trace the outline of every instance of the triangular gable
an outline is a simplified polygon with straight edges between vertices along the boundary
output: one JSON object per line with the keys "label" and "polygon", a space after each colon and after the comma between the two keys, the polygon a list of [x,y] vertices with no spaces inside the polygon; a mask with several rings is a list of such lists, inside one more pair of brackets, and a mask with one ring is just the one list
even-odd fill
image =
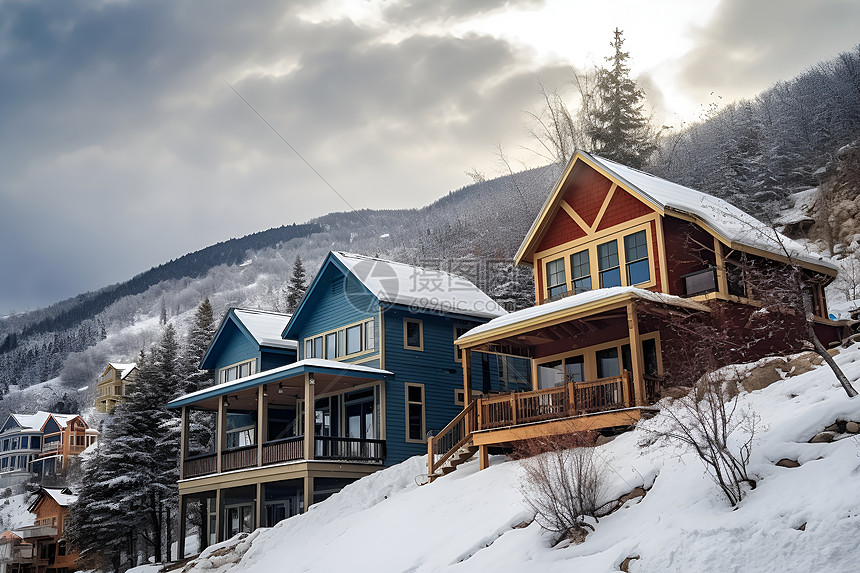
{"label": "triangular gable", "polygon": [[7,418],[5,422],[0,430],[0,432],[4,432],[17,427],[22,428],[23,426],[19,423],[14,414],[10,414]]}
{"label": "triangular gable", "polygon": [[[321,296],[325,289],[332,289],[332,283],[338,279],[338,275],[343,277],[345,291],[354,294],[360,293],[365,295],[370,294],[378,305],[379,301],[375,294],[365,287],[362,282],[352,275],[351,271],[341,262],[333,252],[329,252],[308,288],[299,305],[282,333],[282,338],[296,338],[298,330],[313,310],[317,299]],[[356,280],[347,280],[347,277],[351,277]]]}
{"label": "triangular gable", "polygon": [[49,416],[41,428],[42,434],[51,434],[56,433],[61,431],[62,429],[61,425],[57,423],[57,422],[51,414]]}
{"label": "triangular gable", "polygon": [[634,188],[607,170],[585,153],[578,151],[571,159],[544,205],[519,249],[515,258],[515,263],[531,265],[534,253],[560,245],[638,217],[655,212],[662,214],[662,206],[640,193]]}
{"label": "triangular gable", "polygon": [[200,369],[205,370],[210,370],[215,368],[215,361],[220,351],[219,348],[223,343],[223,341],[231,336],[237,331],[259,348],[259,345],[254,337],[248,330],[234,312],[235,308],[230,308],[222,320],[208,348],[201,361]]}

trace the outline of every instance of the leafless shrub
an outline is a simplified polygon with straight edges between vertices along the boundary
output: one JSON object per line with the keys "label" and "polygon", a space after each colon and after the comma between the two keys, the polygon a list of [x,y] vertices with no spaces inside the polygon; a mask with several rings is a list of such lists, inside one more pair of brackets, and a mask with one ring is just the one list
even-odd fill
{"label": "leafless shrub", "polygon": [[605,494],[605,469],[595,455],[594,436],[589,433],[575,433],[561,436],[531,441],[518,451],[521,457],[527,455],[530,451],[539,453],[523,459],[522,466],[524,471],[520,481],[520,488],[527,506],[534,512],[536,521],[546,530],[556,534],[555,544],[565,539],[581,540],[593,526],[586,522],[586,518],[595,516]]}
{"label": "leafless shrub", "polygon": [[705,374],[689,394],[675,401],[673,406],[664,410],[671,420],[670,428],[654,432],[660,436],[685,444],[693,449],[714,481],[720,488],[733,507],[743,498],[747,486],[754,489],[757,482],[748,475],[748,466],[752,450],[758,416],[754,413],[739,406],[738,384],[740,376],[736,370],[725,369]]}

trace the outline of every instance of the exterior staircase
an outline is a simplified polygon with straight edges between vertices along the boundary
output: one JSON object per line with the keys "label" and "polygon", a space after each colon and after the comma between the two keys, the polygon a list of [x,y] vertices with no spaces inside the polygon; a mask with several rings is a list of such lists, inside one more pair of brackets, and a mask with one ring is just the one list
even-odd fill
{"label": "exterior staircase", "polygon": [[473,457],[479,448],[472,444],[472,434],[477,428],[477,413],[476,402],[472,401],[442,430],[436,435],[428,438],[428,482],[432,482],[437,478],[452,472],[460,465]]}

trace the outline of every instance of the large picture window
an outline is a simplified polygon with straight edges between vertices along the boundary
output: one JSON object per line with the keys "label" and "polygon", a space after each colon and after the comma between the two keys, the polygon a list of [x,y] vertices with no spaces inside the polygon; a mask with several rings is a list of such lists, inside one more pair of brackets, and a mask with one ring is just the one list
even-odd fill
{"label": "large picture window", "polygon": [[549,297],[557,296],[567,292],[567,287],[565,273],[564,257],[547,263],[547,291]]}
{"label": "large picture window", "polygon": [[334,360],[347,356],[351,356],[359,353],[373,350],[375,346],[375,322],[373,318],[359,323],[305,339],[305,358],[324,358]]}
{"label": "large picture window", "polygon": [[625,255],[627,274],[627,281],[629,285],[633,285],[650,282],[650,267],[649,262],[646,232],[644,230],[624,237]]}
{"label": "large picture window", "polygon": [[[219,383],[231,382],[235,380],[249,376],[256,373],[256,359],[250,360],[231,365],[227,367],[223,368],[219,371]],[[121,396],[121,388],[114,393]]]}

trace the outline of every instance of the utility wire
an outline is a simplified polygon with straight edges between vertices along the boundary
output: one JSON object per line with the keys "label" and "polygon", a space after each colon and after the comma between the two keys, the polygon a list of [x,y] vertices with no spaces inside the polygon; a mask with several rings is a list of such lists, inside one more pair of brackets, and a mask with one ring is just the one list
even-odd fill
{"label": "utility wire", "polygon": [[315,174],[323,182],[356,214],[357,214],[368,227],[373,228],[369,221],[340,193],[335,189],[317,169],[313,167],[297,149],[284,138],[272,124],[263,117],[251,103],[247,100],[226,80],[222,77],[222,81],[260,118]]}

